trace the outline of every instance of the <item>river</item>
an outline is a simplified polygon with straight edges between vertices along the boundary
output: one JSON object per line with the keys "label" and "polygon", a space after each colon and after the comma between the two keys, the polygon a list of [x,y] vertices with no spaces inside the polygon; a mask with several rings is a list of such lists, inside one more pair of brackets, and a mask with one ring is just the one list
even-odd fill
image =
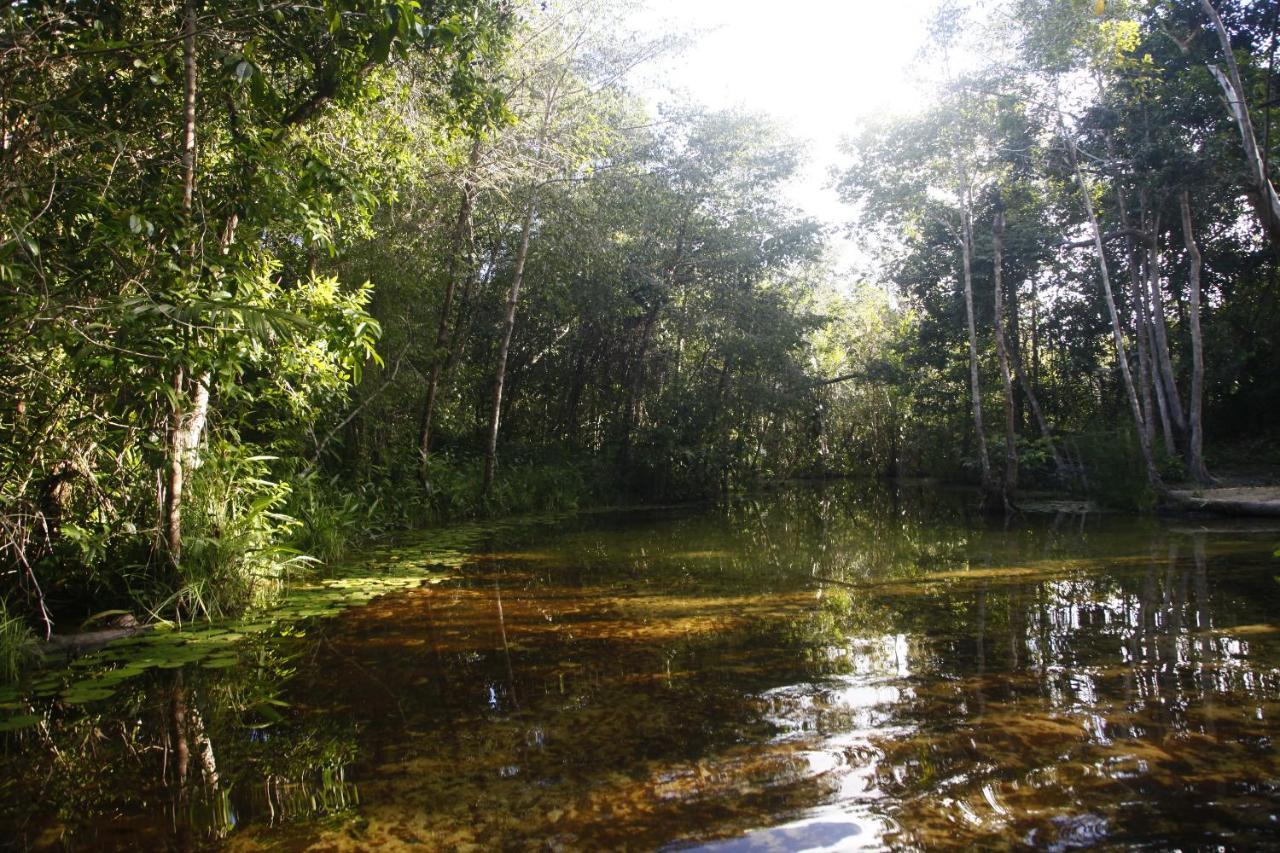
{"label": "river", "polygon": [[[370,601],[212,629],[209,654],[188,638],[166,656],[145,641],[112,649],[5,697],[0,774],[0,837],[18,849],[685,849],[723,850],[1152,847],[1259,847],[1280,838],[1280,558],[1280,528],[1214,520],[1057,512],[994,521],[972,512],[965,495],[924,485],[840,484],[739,499],[726,506],[592,512],[550,523],[478,528],[444,560],[438,539],[409,540],[366,553],[361,576],[397,578]],[[435,573],[421,586],[406,565]]]}

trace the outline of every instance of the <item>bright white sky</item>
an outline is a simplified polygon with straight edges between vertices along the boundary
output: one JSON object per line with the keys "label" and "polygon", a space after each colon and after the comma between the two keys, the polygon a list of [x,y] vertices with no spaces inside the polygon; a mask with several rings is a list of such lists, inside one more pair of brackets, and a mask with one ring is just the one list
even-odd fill
{"label": "bright white sky", "polygon": [[[647,0],[648,8],[635,16],[636,26],[655,32],[703,33],[680,55],[663,58],[642,69],[637,81],[655,102],[671,96],[660,89],[684,93],[693,101],[712,108],[738,107],[771,114],[783,122],[793,135],[809,142],[812,161],[808,171],[793,189],[793,197],[809,214],[838,225],[849,218],[849,212],[826,185],[830,166],[838,162],[837,147],[840,137],[856,133],[866,120],[887,112],[910,112],[919,104],[917,54],[925,39],[925,23],[938,0]],[[845,261],[857,254],[853,247],[838,247]]]}

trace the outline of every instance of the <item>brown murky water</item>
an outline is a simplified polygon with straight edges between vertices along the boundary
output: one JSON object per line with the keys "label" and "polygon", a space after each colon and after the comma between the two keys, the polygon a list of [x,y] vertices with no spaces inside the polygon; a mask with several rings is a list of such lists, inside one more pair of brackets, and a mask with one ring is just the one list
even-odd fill
{"label": "brown murky water", "polygon": [[[1028,516],[1003,526],[966,514],[962,502],[941,493],[846,486],[792,491],[719,510],[673,510],[590,516],[555,527],[501,534],[451,578],[240,644],[236,666],[159,665],[107,700],[44,709],[41,724],[6,736],[0,827],[15,846],[277,849],[870,849],[1280,846],[1280,760],[1272,741],[1280,731],[1280,529],[1202,520],[1166,521],[1115,516]],[[175,702],[185,711],[187,784],[176,782]]]}

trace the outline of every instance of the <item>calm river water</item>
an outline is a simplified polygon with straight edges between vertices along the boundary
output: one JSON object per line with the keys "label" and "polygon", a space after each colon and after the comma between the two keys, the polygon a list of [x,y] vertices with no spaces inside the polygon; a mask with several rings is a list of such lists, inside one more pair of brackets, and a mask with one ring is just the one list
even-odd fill
{"label": "calm river water", "polygon": [[[251,630],[211,658],[141,658],[109,648],[88,688],[60,682],[56,696],[7,697],[13,730],[0,736],[0,837],[19,849],[179,849],[720,850],[1169,847],[1241,849],[1280,845],[1280,752],[1280,528],[1211,520],[1037,513],[1003,524],[972,514],[957,495],[923,487],[844,485],[739,500],[728,507],[585,514],[569,521],[495,533],[442,581],[392,593],[330,617]],[[377,551],[373,563],[431,562],[429,543]]]}

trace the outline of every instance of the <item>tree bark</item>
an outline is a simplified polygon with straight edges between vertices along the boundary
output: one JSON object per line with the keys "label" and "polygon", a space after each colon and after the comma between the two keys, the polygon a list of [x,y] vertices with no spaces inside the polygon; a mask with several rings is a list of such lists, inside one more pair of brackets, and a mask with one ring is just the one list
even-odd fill
{"label": "tree bark", "polygon": [[1070,468],[1055,440],[1034,390],[1033,381],[1029,379],[1024,370],[1019,357],[1015,357],[1013,363],[1015,375],[1027,399],[1033,418],[1042,437],[1048,445],[1049,451],[1059,478],[1064,485],[1070,482]]}
{"label": "tree bark", "polygon": [[1133,248],[1133,291],[1134,347],[1138,352],[1138,390],[1142,397],[1142,416],[1147,425],[1147,441],[1156,446],[1156,420],[1160,422],[1165,431],[1165,441],[1171,453],[1174,438],[1165,409],[1165,393],[1156,379],[1156,369],[1152,362],[1151,352],[1155,346],[1155,337],[1151,332],[1151,317],[1148,313],[1146,291],[1143,285],[1144,272],[1138,256],[1139,252]]}
{"label": "tree bark", "polygon": [[428,484],[427,470],[432,422],[442,373],[448,358],[450,333],[450,323],[459,268],[470,229],[475,195],[474,176],[482,150],[481,138],[477,137],[473,142],[464,179],[446,267],[446,286],[436,333],[430,373],[419,428],[418,442],[419,454],[419,481],[425,488]]}
{"label": "tree bark", "polygon": [[535,202],[531,198],[527,203],[521,228],[521,235],[513,272],[512,281],[508,296],[494,384],[482,484],[482,494],[487,497],[491,491],[495,473],[497,440],[499,431],[503,389],[510,344],[513,334],[525,264],[527,259],[535,207]]}
{"label": "tree bark", "polygon": [[1273,245],[1280,245],[1280,198],[1268,174],[1259,147],[1250,116],[1244,86],[1225,26],[1210,0],[1200,0],[1200,5],[1210,20],[1222,50],[1227,69],[1226,73],[1213,64],[1207,66],[1224,92],[1229,110],[1236,122],[1241,136],[1243,150],[1253,189],[1255,207],[1264,230]]}
{"label": "tree bark", "polygon": [[1166,407],[1176,442],[1186,435],[1186,421],[1183,415],[1181,396],[1178,391],[1170,353],[1160,282],[1159,215],[1154,213],[1148,248],[1146,295],[1149,307],[1149,315],[1155,343],[1154,355],[1160,381],[1164,388]]}
{"label": "tree bark", "polygon": [[[1151,305],[1145,283],[1149,274],[1143,264],[1149,264],[1149,256],[1141,262],[1135,259],[1133,269],[1133,292],[1132,297],[1136,319],[1136,345],[1140,354],[1140,380],[1149,439],[1154,447],[1157,419],[1160,425],[1166,452],[1170,455],[1176,454],[1176,444],[1167,394],[1158,363],[1157,346]],[[1134,248],[1135,257],[1140,253]]]}
{"label": "tree bark", "polygon": [[[1030,333],[1032,364],[1032,372],[1029,377],[1024,368],[1022,347],[1012,348],[1010,355],[1014,374],[1032,415],[1037,428],[1047,445],[1060,481],[1065,485],[1070,482],[1070,469],[1053,436],[1039,403],[1035,388],[1038,381],[1038,318],[1037,313],[1038,295],[1032,278]],[[1019,303],[1011,300],[1009,304],[1011,328],[1018,328]]]}
{"label": "tree bark", "polygon": [[1206,484],[1212,481],[1203,459],[1203,424],[1202,419],[1204,368],[1203,343],[1200,314],[1202,257],[1195,239],[1188,191],[1184,190],[1180,195],[1181,218],[1189,265],[1189,307],[1192,348],[1192,374],[1188,415],[1189,429],[1187,461],[1190,474],[1199,483]]}
{"label": "tree bark", "polygon": [[189,745],[187,737],[187,721],[186,690],[181,669],[174,674],[170,695],[169,705],[171,744],[174,754],[174,782],[180,798],[185,798],[186,783],[189,770]]}
{"label": "tree bark", "polygon": [[1010,509],[1016,487],[1018,462],[1016,439],[1014,392],[1006,340],[1002,266],[1005,219],[1003,211],[997,209],[992,226],[993,259],[994,321],[995,342],[1003,386],[1005,417],[1005,466],[1002,490],[1006,510]]}
{"label": "tree bark", "polygon": [[629,468],[631,453],[633,434],[639,420],[640,403],[643,393],[646,376],[646,364],[653,331],[661,305],[660,301],[656,300],[642,319],[639,340],[628,378],[620,457],[620,463],[624,472]]}
{"label": "tree bark", "polygon": [[[1144,296],[1142,257],[1136,240],[1145,239],[1146,233],[1142,228],[1134,228],[1130,223],[1127,198],[1122,186],[1116,186],[1117,208],[1125,241],[1130,276],[1132,309],[1134,314],[1135,334],[1138,368],[1138,391],[1148,440],[1154,447],[1157,410],[1163,423],[1168,423],[1163,411],[1163,398],[1156,399],[1157,394],[1153,387],[1154,374],[1151,357],[1152,337],[1149,330],[1149,319]],[[1146,195],[1140,195],[1142,225],[1146,224]],[[1114,150],[1108,137],[1108,150],[1114,158]],[[1173,438],[1166,427],[1166,441],[1171,442]]]}
{"label": "tree bark", "polygon": [[1104,297],[1111,321],[1116,356],[1137,433],[1149,483],[1159,492],[1164,493],[1164,487],[1155,463],[1146,423],[1143,417],[1129,364],[1121,325],[1111,285],[1105,253],[1103,234],[1094,208],[1089,184],[1080,166],[1076,147],[1063,126],[1061,133],[1076,180],[1080,188],[1082,200],[1094,237]]}
{"label": "tree bark", "polygon": [[[1020,287],[1015,283],[1011,283],[1004,291],[1007,335],[1006,339],[1011,366],[1021,360],[1026,344],[1024,340]],[[1015,409],[1015,423],[1020,431],[1030,431],[1032,426],[1028,413],[1028,403],[1020,385],[1016,383],[1015,375],[1014,395]]]}
{"label": "tree bark", "polygon": [[[184,399],[187,395],[184,369],[179,365],[174,372],[172,411],[169,418],[167,441],[168,469],[162,504],[162,522],[163,536],[170,565],[175,571],[180,564],[182,547],[182,502],[188,456],[198,444],[200,432],[196,432],[194,441],[190,439],[192,427],[203,430],[208,400],[208,383],[197,381],[195,398],[190,409],[184,411]],[[186,226],[192,228],[195,182],[197,73],[196,52],[197,17],[195,0],[185,0],[183,7],[183,34],[184,94],[182,163],[183,171],[182,207]],[[192,267],[195,262],[195,245],[193,237],[190,252]]]}
{"label": "tree bark", "polygon": [[975,427],[978,451],[980,458],[983,491],[988,495],[995,492],[987,449],[981,400],[978,353],[972,282],[972,224],[969,191],[966,180],[962,179],[961,215],[962,219],[960,241],[962,253],[962,274],[968,338],[972,413]]}
{"label": "tree bark", "polygon": [[182,161],[183,165],[183,211],[189,221],[194,201],[196,146],[196,106],[197,84],[196,39],[197,23],[196,0],[184,0],[183,9],[184,118]]}

